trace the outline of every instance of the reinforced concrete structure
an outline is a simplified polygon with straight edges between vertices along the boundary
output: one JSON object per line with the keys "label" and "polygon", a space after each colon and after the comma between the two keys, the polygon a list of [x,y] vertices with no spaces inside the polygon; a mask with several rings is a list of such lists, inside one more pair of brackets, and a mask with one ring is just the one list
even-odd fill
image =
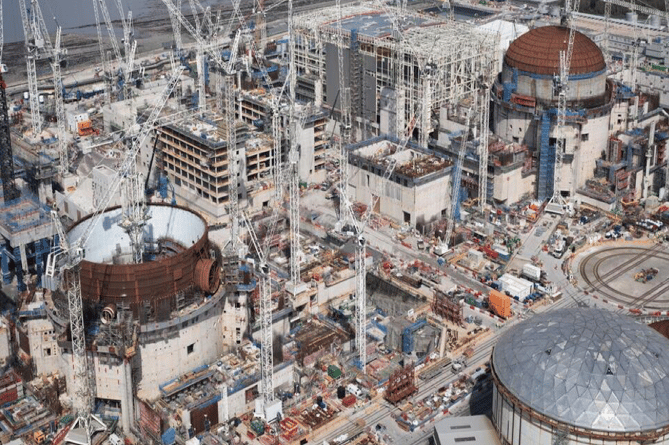
{"label": "reinforced concrete structure", "polygon": [[[339,23],[340,12],[334,7],[320,8],[296,17],[294,21],[296,64],[298,72],[298,93],[303,98],[339,112],[339,61],[337,50],[340,28],[343,35],[343,71],[346,85],[350,87],[350,101],[354,140],[385,132],[393,134],[402,133],[405,127],[418,128],[427,135],[432,132],[432,119],[424,113],[422,119],[418,120],[416,110],[430,110],[428,114],[467,95],[472,95],[478,90],[480,73],[495,62],[498,36],[461,22],[443,22],[438,19],[408,11],[392,10],[401,16],[397,19],[367,3],[366,5],[346,5],[341,7],[341,27]],[[385,129],[380,122],[382,89],[384,100],[390,100],[394,115],[389,118]],[[394,20],[402,29],[394,29]],[[424,75],[428,68],[432,76]],[[394,95],[384,89],[396,91]]]}
{"label": "reinforced concrete structure", "polygon": [[[215,116],[205,119],[193,118],[183,123],[166,125],[157,132],[157,169],[165,175],[173,186],[177,197],[204,214],[212,222],[227,221],[228,215],[226,208],[229,203],[228,189],[230,182],[228,167],[227,147],[225,121],[220,117]],[[262,133],[251,132],[248,125],[236,123],[236,145],[238,152],[239,172],[237,189],[240,201],[259,208],[269,202],[268,190],[271,186],[271,177],[273,158],[273,143],[270,137]]]}
{"label": "reinforced concrete structure", "polygon": [[[106,210],[99,225],[93,228],[81,265],[82,298],[89,313],[94,314],[87,326],[87,341],[89,357],[94,368],[96,395],[98,399],[117,401],[121,407],[121,424],[126,432],[134,426],[134,397],[151,400],[160,395],[160,385],[193,369],[215,361],[226,349],[221,326],[227,292],[221,285],[221,276],[217,250],[209,241],[207,224],[198,214],[181,207],[152,204],[147,206],[147,223],[144,229],[145,252],[142,263],[134,264],[129,236],[118,223],[122,209],[114,208]],[[71,344],[68,336],[67,299],[60,291],[45,293],[46,316],[52,326],[51,330],[41,325],[27,329],[55,332],[59,348],[59,371],[66,376],[71,387]],[[68,235],[72,244],[87,231],[90,218],[85,218],[70,229]]]}
{"label": "reinforced concrete structure", "polygon": [[[411,144],[403,150],[400,149],[400,141],[390,136],[380,136],[348,147],[349,171],[349,194],[352,201],[367,203],[373,202],[373,197],[378,197],[374,211],[384,215],[400,223],[408,223],[413,226],[429,223],[442,217],[448,208],[450,193],[450,178],[452,171],[452,163],[444,155]],[[393,165],[392,173],[388,175],[388,165]]]}
{"label": "reinforced concrete structure", "polygon": [[560,52],[566,50],[569,31],[566,27],[548,26],[534,29],[515,40],[509,47],[506,53],[501,74],[493,85],[492,95],[494,104],[493,125],[494,133],[506,142],[525,144],[537,160],[536,191],[538,199],[547,199],[552,195],[554,187],[558,187],[562,195],[572,195],[595,175],[596,162],[607,147],[611,112],[615,99],[615,85],[606,78],[606,64],[602,52],[593,41],[576,30],[573,56],[570,68],[565,135],[565,151],[562,157],[562,165],[555,166],[557,95],[555,88],[555,76],[559,75]]}

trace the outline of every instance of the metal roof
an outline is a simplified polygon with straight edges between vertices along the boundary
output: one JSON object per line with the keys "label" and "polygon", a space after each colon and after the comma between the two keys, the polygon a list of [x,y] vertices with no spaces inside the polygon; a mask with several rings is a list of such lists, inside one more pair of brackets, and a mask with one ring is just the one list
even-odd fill
{"label": "metal roof", "polygon": [[651,328],[637,323],[630,318],[601,309],[572,308],[557,310],[536,316],[512,328],[501,337],[493,352],[492,362],[495,373],[501,384],[526,405],[544,415],[567,424],[592,430],[615,432],[636,432],[666,427],[669,423],[669,341]]}
{"label": "metal roof", "polygon": [[[507,65],[535,74],[546,75],[554,75],[559,74],[560,56],[560,51],[566,51],[568,45],[569,29],[561,26],[546,26],[533,29],[516,39],[509,47],[504,59]],[[607,67],[601,50],[589,37],[575,30],[573,53],[569,74],[587,74],[601,71]]]}

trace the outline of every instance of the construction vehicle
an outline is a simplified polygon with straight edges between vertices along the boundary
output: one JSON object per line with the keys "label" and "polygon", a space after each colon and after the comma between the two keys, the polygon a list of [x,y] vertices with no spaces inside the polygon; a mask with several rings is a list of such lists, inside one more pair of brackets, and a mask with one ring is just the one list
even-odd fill
{"label": "construction vehicle", "polygon": [[643,269],[637,273],[636,273],[634,277],[635,281],[640,282],[645,284],[649,281],[651,281],[659,272],[659,270],[655,268],[652,267],[647,269]]}

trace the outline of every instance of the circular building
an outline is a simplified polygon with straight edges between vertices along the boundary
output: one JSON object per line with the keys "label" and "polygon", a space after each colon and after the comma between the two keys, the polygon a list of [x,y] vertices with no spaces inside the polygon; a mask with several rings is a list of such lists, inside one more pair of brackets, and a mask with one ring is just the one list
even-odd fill
{"label": "circular building", "polygon": [[[224,351],[226,340],[222,321],[227,292],[221,284],[221,273],[214,246],[209,241],[207,223],[197,214],[183,207],[155,204],[146,207],[147,220],[143,228],[143,263],[134,263],[130,238],[122,225],[123,213],[120,207],[106,209],[84,243],[83,259],[80,264],[81,292],[86,311],[87,335],[86,341],[95,369],[97,398],[120,401],[126,427],[132,423],[133,403],[130,388],[136,388],[140,397],[153,398],[161,395],[160,385],[213,361]],[[46,312],[58,332],[66,332],[69,326],[67,295],[62,292],[54,292]],[[92,215],[77,222],[67,233],[71,246],[89,231]],[[59,366],[68,379],[73,379],[69,363],[71,347],[64,336],[62,343],[64,361]]]}
{"label": "circular building", "polygon": [[[567,50],[570,29],[559,26],[547,26],[534,29],[522,35],[510,45],[505,55],[502,70],[493,87],[494,112],[493,127],[496,135],[508,142],[527,145],[537,162],[536,191],[540,200],[550,196],[553,188],[553,166],[558,100],[558,80],[560,73],[560,53]],[[593,177],[597,159],[606,148],[611,108],[613,104],[612,83],[606,80],[606,63],[602,52],[596,44],[584,34],[575,31],[572,62],[570,66],[567,93],[567,127],[565,131],[565,150],[562,164],[556,171],[557,185],[564,194],[577,190],[585,185],[586,180]],[[528,179],[527,184],[533,184],[534,180]]]}
{"label": "circular building", "polygon": [[605,310],[574,308],[558,310],[536,316],[512,328],[501,337],[492,354],[491,366],[494,383],[493,402],[493,423],[504,443],[522,445],[553,445],[558,437],[570,444],[621,444],[640,443],[669,444],[669,341],[654,330],[631,319]]}
{"label": "circular building", "polygon": [[[109,304],[129,307],[135,316],[142,318],[152,312],[155,321],[165,321],[177,305],[176,296],[194,290],[210,294],[217,290],[220,283],[220,273],[217,261],[211,255],[206,222],[197,214],[187,209],[173,206],[152,204],[147,207],[148,222],[144,227],[144,239],[145,245],[144,262],[137,264],[132,263],[132,248],[128,234],[118,223],[122,217],[122,209],[117,207],[104,212],[99,223],[93,228],[86,245],[84,259],[81,263],[81,287],[83,300],[94,303]],[[89,229],[89,217],[79,221],[67,234],[71,245]]]}

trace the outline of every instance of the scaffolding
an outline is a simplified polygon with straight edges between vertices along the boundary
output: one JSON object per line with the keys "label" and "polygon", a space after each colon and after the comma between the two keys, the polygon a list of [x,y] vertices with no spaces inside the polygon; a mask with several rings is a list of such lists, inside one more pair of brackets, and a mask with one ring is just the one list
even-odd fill
{"label": "scaffolding", "polygon": [[541,138],[539,164],[538,187],[538,200],[544,200],[549,199],[553,193],[554,182],[553,182],[555,167],[555,147],[550,145],[551,114],[547,111],[542,114],[541,121]]}
{"label": "scaffolding", "polygon": [[[393,20],[387,13],[368,5],[347,5],[341,7],[341,21],[335,7],[320,8],[295,18],[296,52],[297,71],[301,73],[320,73],[337,59],[327,54],[327,49],[343,46],[349,54],[350,69],[355,73],[350,82],[352,102],[352,108],[363,107],[365,93],[361,88],[367,88],[374,82],[376,98],[380,96],[382,87],[396,89],[398,84],[404,87],[399,89],[397,109],[404,110],[405,116],[398,116],[398,122],[405,122],[411,129],[415,124],[418,128],[431,122],[413,122],[416,100],[421,101],[425,95],[422,74],[428,64],[433,68],[428,109],[435,111],[441,107],[467,96],[472,97],[478,92],[480,76],[491,63],[496,63],[499,34],[487,32],[465,23],[448,22],[409,11],[397,11],[401,16],[402,28],[399,35],[394,29]],[[376,61],[374,73],[367,73],[370,67],[364,62],[368,59]],[[328,102],[332,102],[337,91],[328,91]],[[339,43],[339,32],[343,41]]]}

